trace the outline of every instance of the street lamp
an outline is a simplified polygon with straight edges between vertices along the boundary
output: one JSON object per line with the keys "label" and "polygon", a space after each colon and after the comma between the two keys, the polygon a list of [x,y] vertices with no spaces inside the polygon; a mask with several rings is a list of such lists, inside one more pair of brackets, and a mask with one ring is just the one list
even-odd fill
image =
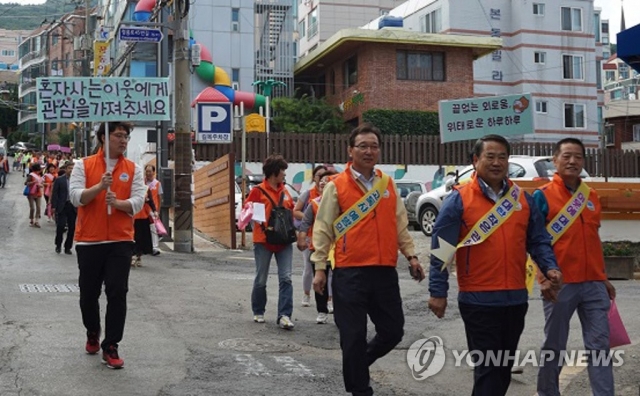
{"label": "street lamp", "polygon": [[266,125],[265,132],[266,130],[267,148],[267,154],[271,153],[270,152],[270,143],[269,139],[270,129],[270,96],[272,95],[273,87],[282,86],[286,87],[286,83],[277,80],[269,79],[265,81],[258,80],[253,82],[252,85],[257,87],[262,88],[265,99],[265,117]]}

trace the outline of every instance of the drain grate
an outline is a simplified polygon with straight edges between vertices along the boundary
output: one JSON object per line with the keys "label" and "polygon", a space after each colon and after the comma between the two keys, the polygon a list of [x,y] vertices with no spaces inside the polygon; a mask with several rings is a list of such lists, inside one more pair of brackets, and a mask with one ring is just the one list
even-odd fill
{"label": "drain grate", "polygon": [[301,349],[300,345],[290,342],[283,342],[275,340],[262,340],[238,338],[236,339],[228,339],[220,342],[218,346],[227,349],[244,352],[293,352]]}
{"label": "drain grate", "polygon": [[26,293],[62,293],[79,292],[79,286],[76,284],[20,284],[19,287],[21,292]]}

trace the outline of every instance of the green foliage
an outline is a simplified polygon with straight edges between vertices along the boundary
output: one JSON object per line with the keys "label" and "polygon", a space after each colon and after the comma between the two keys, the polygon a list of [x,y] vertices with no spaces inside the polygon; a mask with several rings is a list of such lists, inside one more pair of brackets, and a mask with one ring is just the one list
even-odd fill
{"label": "green foliage", "polygon": [[300,98],[277,98],[273,99],[271,107],[274,115],[272,121],[275,131],[286,132],[309,133],[340,133],[345,132],[347,128],[342,118],[340,110],[336,107],[330,105],[323,99],[317,99],[304,95]]}
{"label": "green foliage", "polygon": [[10,147],[20,141],[24,142],[28,142],[29,140],[29,136],[27,131],[19,130],[18,130],[9,134],[7,138]]}
{"label": "green foliage", "polygon": [[[40,27],[46,17],[47,24],[55,19],[59,19],[63,15],[74,10],[76,6],[73,1],[61,0],[47,0],[44,4],[34,5],[18,5],[16,1],[12,3],[0,4],[0,28],[11,30],[34,30]],[[91,7],[97,5],[97,0],[90,0]],[[84,0],[79,4],[84,6]]]}
{"label": "green foliage", "polygon": [[414,135],[439,135],[439,121],[437,112],[413,111],[396,110],[376,109],[368,110],[363,113],[363,121],[372,123],[380,129],[383,134]]}
{"label": "green foliage", "polygon": [[[15,129],[17,125],[18,115],[18,110],[8,106],[4,105],[0,105],[0,127],[6,136],[6,132]],[[18,103],[18,87],[14,87],[10,88],[10,92],[7,101],[11,103]]]}
{"label": "green foliage", "polygon": [[635,256],[635,250],[630,241],[621,241],[619,242],[602,242],[604,256]]}
{"label": "green foliage", "polygon": [[73,132],[65,130],[58,132],[58,143],[60,146],[69,147],[69,142],[72,142],[74,137]]}

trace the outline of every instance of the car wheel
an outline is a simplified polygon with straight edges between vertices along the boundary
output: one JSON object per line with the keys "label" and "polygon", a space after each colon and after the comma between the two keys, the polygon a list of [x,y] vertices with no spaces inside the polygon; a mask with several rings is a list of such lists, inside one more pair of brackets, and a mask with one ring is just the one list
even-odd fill
{"label": "car wheel", "polygon": [[430,237],[433,233],[434,227],[438,213],[437,209],[432,206],[426,206],[421,212],[419,217],[420,223],[420,227],[422,231],[426,236]]}

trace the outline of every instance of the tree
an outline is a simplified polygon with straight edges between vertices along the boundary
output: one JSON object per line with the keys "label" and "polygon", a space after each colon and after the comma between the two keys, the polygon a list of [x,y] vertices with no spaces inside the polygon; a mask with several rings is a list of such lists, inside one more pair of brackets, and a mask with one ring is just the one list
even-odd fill
{"label": "tree", "polygon": [[6,97],[3,95],[2,105],[0,105],[0,128],[4,133],[5,135],[16,128],[18,119],[18,111],[16,108],[11,106],[11,104],[15,104],[19,102],[18,95],[18,90],[17,86],[11,86],[9,89],[9,93]]}
{"label": "tree", "polygon": [[346,131],[347,127],[343,120],[341,112],[338,108],[329,104],[323,99],[317,99],[304,95],[300,98],[274,98],[271,104],[274,116],[272,120],[273,126],[276,131],[285,132],[310,133],[341,133]]}

